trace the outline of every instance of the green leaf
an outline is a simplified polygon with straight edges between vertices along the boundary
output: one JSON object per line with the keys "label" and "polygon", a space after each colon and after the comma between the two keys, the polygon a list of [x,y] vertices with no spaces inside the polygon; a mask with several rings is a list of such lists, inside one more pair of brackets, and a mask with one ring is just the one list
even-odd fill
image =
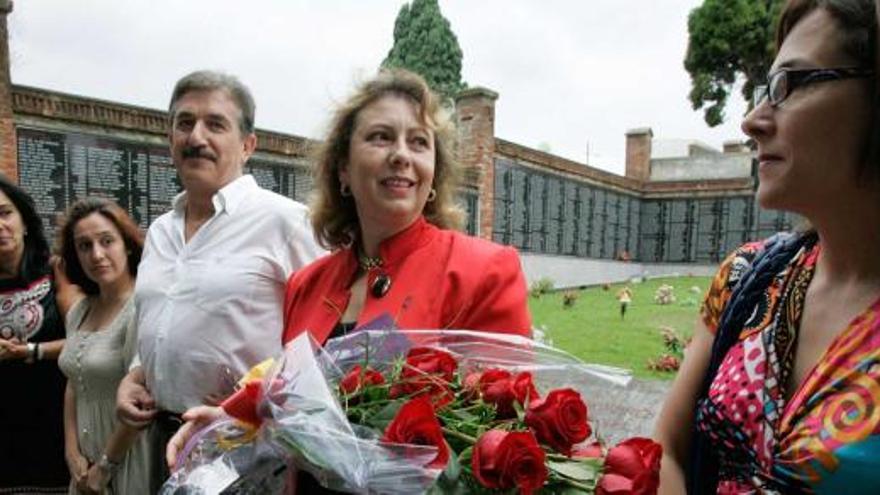
{"label": "green leaf", "polygon": [[548,460],[546,462],[548,468],[559,475],[566,478],[581,482],[592,482],[597,478],[601,470],[600,466],[595,463],[588,460],[556,461]]}
{"label": "green leaf", "polygon": [[452,412],[455,417],[466,422],[475,422],[478,420],[478,416],[471,413],[467,411],[461,410],[453,410]]}
{"label": "green leaf", "polygon": [[394,418],[405,401],[392,401],[365,421],[367,425],[372,426],[382,431],[383,431]]}
{"label": "green leaf", "polygon": [[435,486],[443,489],[442,493],[452,493],[458,484],[461,473],[461,466],[459,463],[457,454],[453,451],[451,451],[449,460],[444,470],[441,474]]}

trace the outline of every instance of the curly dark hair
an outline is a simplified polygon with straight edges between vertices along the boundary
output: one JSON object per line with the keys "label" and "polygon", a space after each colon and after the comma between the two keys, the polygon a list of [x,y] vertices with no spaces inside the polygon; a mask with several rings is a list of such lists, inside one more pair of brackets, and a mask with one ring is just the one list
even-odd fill
{"label": "curly dark hair", "polygon": [[43,231],[43,222],[36,210],[35,203],[29,194],[4,176],[0,174],[0,189],[8,197],[20,214],[27,233],[24,237],[24,246],[22,258],[19,269],[19,275],[25,282],[29,282],[52,271],[49,262],[50,250]]}
{"label": "curly dark hair", "polygon": [[77,224],[83,219],[94,213],[98,213],[110,221],[118,230],[124,242],[127,253],[127,260],[128,270],[132,277],[136,277],[138,265],[141,259],[144,240],[142,232],[126,212],[114,202],[102,198],[88,197],[76,201],[69,207],[64,219],[60,225],[58,241],[58,250],[64,262],[65,272],[71,282],[81,287],[84,292],[90,295],[94,295],[100,292],[98,285],[86,275],[77,255],[74,236],[74,230]]}

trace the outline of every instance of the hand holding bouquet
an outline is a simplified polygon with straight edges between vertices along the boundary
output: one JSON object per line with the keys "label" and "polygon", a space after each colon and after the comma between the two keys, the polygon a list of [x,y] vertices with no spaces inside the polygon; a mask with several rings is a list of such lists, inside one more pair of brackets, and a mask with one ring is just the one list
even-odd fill
{"label": "hand holding bouquet", "polygon": [[226,451],[217,446],[234,437],[227,424],[195,437],[183,454],[182,466],[169,483],[171,488],[194,487],[189,481],[220,465],[244,475],[254,470],[252,462],[229,462],[236,450],[270,444],[276,453],[311,474],[327,488],[362,493],[485,493],[518,491],[524,493],[655,493],[660,459],[660,446],[646,439],[631,439],[608,451],[592,438],[587,406],[577,387],[594,379],[623,385],[629,378],[619,370],[582,363],[567,354],[517,336],[463,331],[364,331],[329,341],[323,350],[304,336],[290,343],[283,357],[266,376],[227,411],[246,422],[261,422],[255,437]]}

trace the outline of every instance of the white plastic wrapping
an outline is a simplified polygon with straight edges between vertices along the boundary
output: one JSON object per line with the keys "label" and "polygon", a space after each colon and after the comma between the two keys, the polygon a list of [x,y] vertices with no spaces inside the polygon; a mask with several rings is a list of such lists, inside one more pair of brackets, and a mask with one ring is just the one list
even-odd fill
{"label": "white plastic wrapping", "polygon": [[195,435],[181,453],[176,471],[163,488],[163,494],[242,493],[284,493],[284,484],[293,479],[284,468],[287,463],[309,472],[325,487],[345,492],[403,494],[423,493],[431,488],[441,471],[427,466],[437,453],[434,447],[382,443],[379,439],[383,432],[349,423],[337,394],[339,380],[355,365],[368,363],[371,368],[386,373],[413,347],[430,347],[445,350],[457,359],[460,373],[481,369],[502,368],[512,372],[530,371],[539,390],[568,387],[578,390],[589,384],[627,385],[630,372],[605,366],[586,364],[567,353],[516,335],[458,330],[391,331],[363,330],[327,342],[323,348],[305,333],[289,343],[262,382],[262,397],[257,411],[263,421],[255,436],[247,438],[246,430],[229,418],[216,422]]}

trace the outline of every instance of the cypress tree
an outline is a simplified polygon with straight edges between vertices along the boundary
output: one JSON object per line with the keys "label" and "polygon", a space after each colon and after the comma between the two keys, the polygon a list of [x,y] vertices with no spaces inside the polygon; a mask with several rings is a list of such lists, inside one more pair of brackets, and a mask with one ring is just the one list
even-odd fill
{"label": "cypress tree", "polygon": [[448,99],[467,86],[461,78],[462,51],[447,19],[442,15],[437,0],[414,0],[410,3],[402,6],[395,21],[394,32],[394,44],[382,64],[383,68],[403,68],[422,75],[434,91]]}

